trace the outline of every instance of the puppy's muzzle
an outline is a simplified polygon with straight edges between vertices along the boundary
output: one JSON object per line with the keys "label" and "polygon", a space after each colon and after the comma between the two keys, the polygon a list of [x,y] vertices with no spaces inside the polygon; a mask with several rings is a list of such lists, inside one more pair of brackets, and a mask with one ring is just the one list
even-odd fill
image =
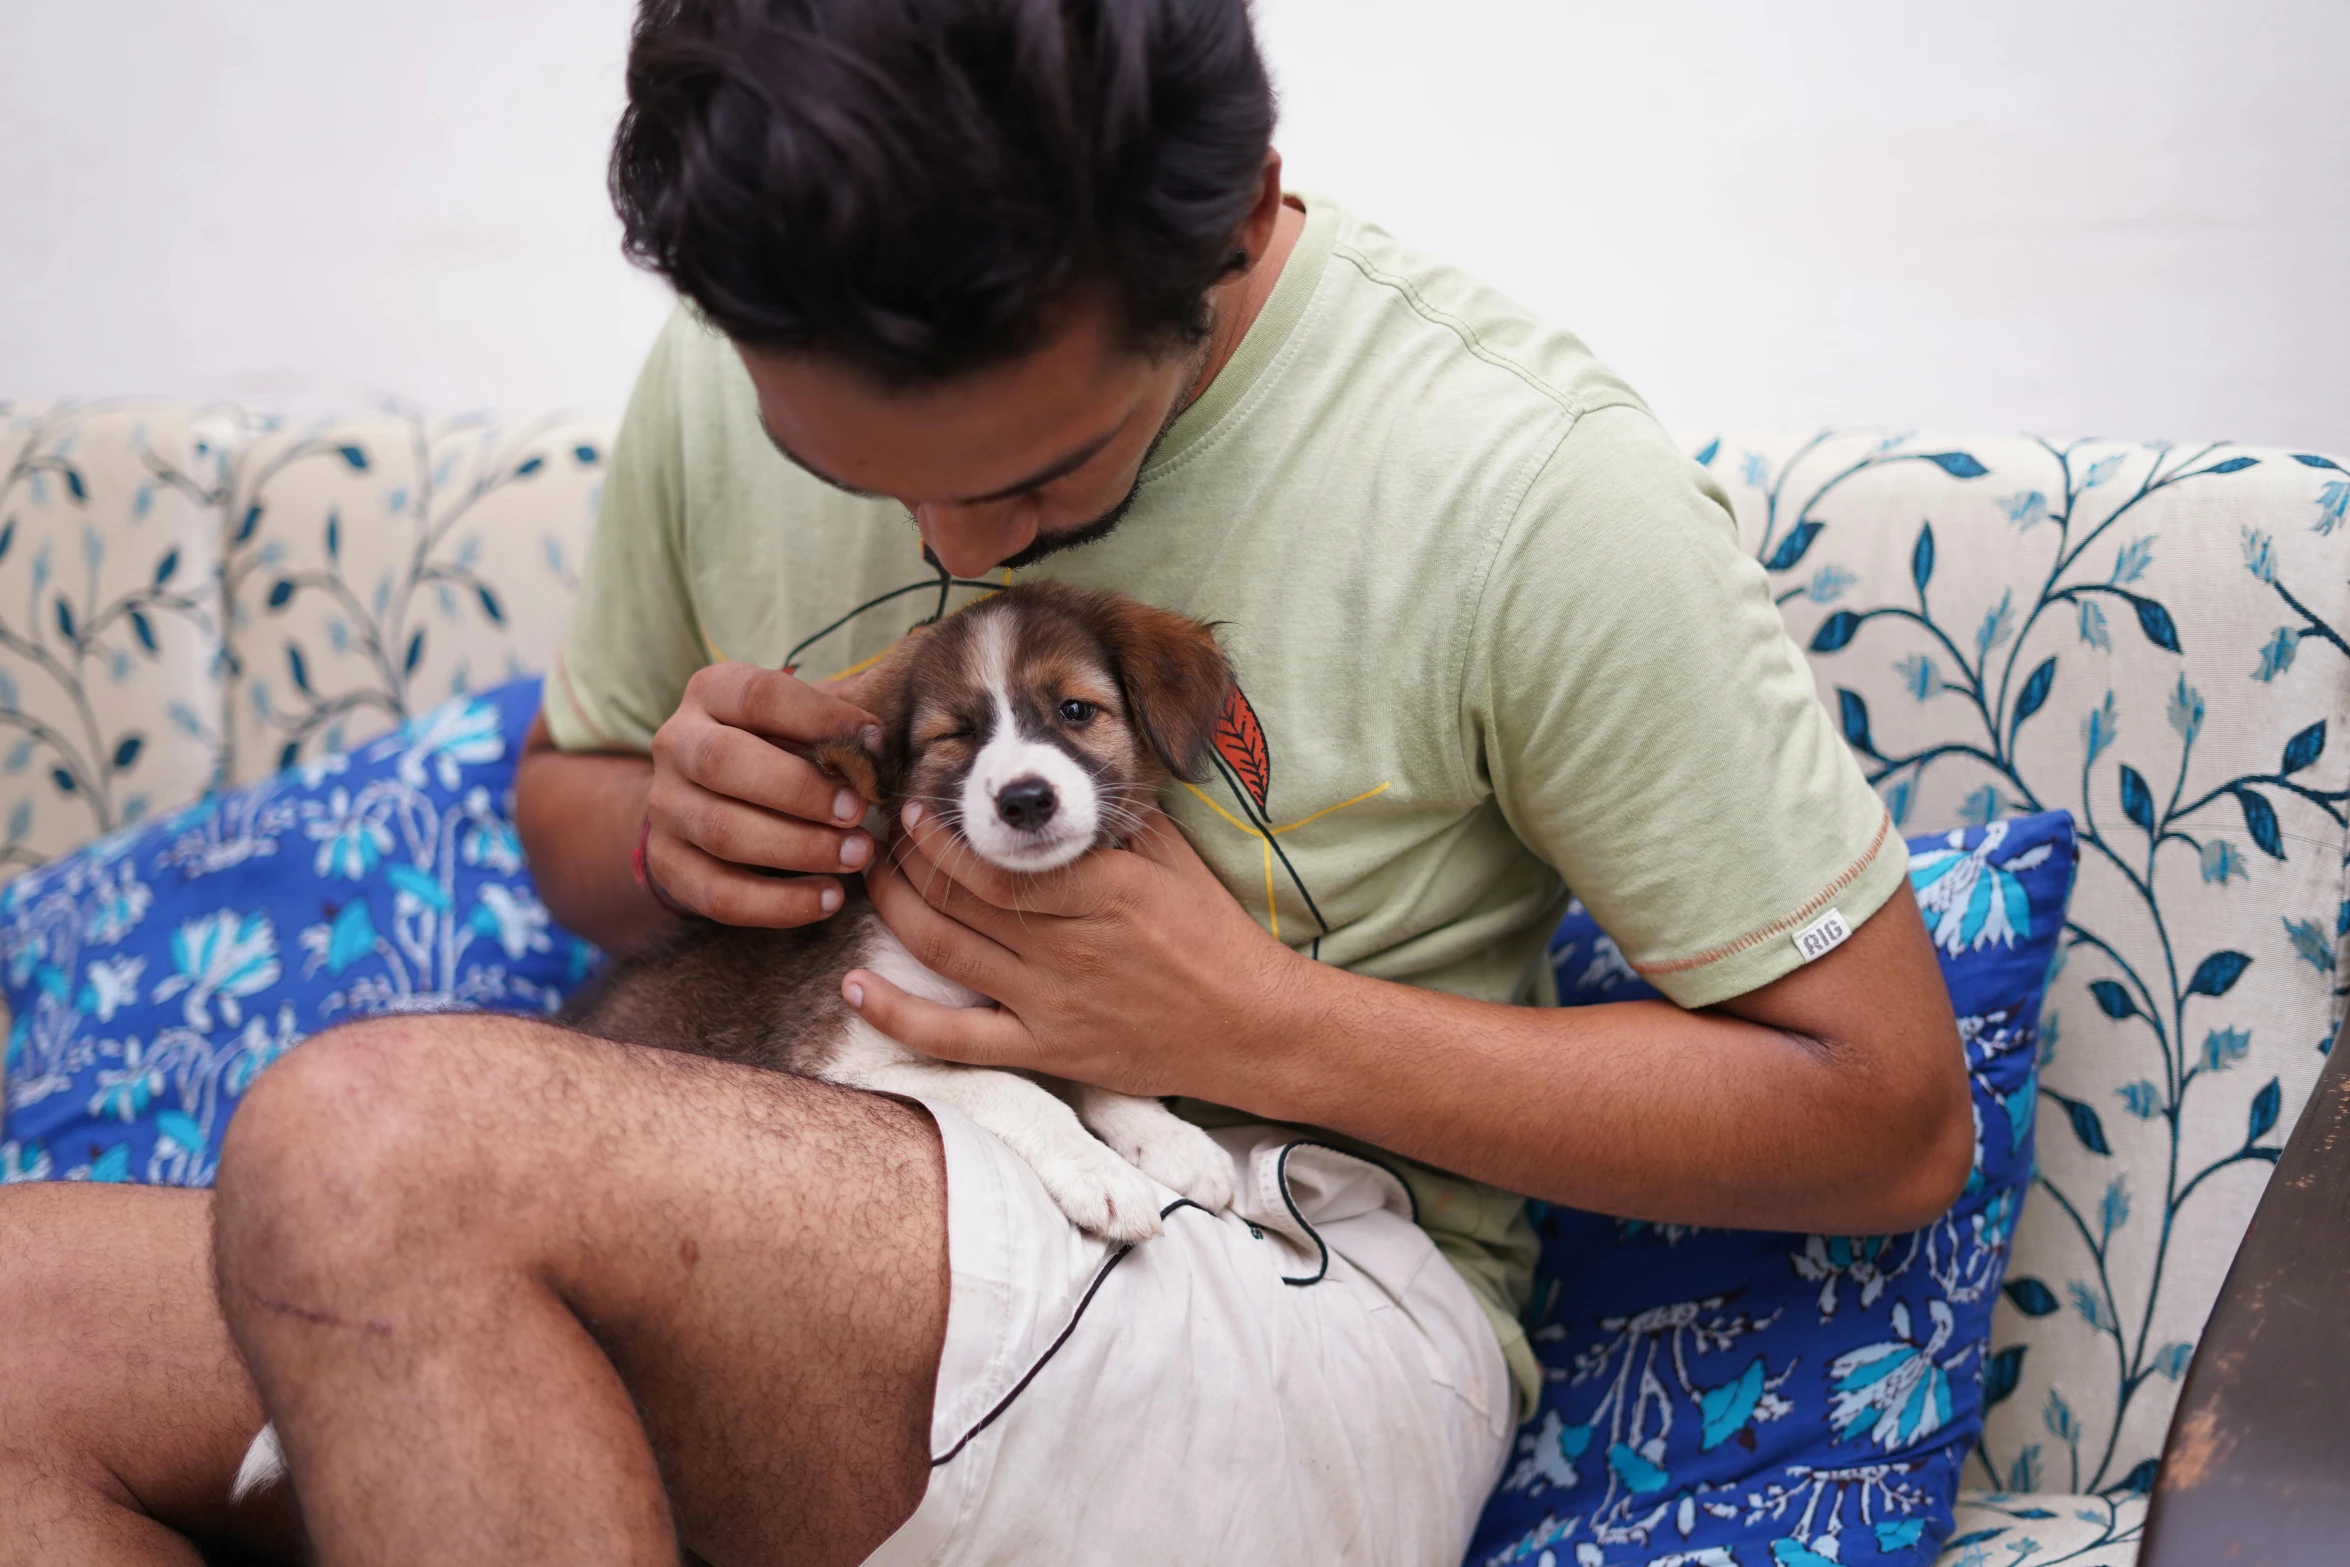
{"label": "puppy's muzzle", "polygon": [[1042,828],[1052,819],[1059,803],[1053,785],[1032,773],[1009,782],[998,792],[995,803],[998,816],[1009,826],[1021,832],[1034,832]]}

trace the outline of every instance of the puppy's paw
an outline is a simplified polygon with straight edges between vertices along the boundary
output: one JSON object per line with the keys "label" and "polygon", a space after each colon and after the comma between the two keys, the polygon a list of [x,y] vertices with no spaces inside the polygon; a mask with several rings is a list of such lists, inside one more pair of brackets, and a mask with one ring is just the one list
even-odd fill
{"label": "puppy's paw", "polygon": [[1094,1144],[1095,1151],[1082,1156],[1057,1157],[1037,1162],[1032,1166],[1061,1210],[1079,1228],[1109,1240],[1131,1244],[1157,1236],[1161,1231],[1159,1192],[1141,1171],[1113,1155],[1107,1148]]}
{"label": "puppy's paw", "polygon": [[1131,1130],[1116,1149],[1149,1176],[1213,1213],[1229,1209],[1236,1195],[1231,1157],[1204,1130],[1167,1112]]}

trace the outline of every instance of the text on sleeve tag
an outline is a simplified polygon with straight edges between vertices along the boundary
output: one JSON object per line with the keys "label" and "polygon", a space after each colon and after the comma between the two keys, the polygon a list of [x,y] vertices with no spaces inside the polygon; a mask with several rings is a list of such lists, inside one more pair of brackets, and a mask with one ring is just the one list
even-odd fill
{"label": "text on sleeve tag", "polygon": [[1824,955],[1846,941],[1851,934],[1851,929],[1839,910],[1832,908],[1815,921],[1793,934],[1792,939],[1804,963],[1808,963]]}

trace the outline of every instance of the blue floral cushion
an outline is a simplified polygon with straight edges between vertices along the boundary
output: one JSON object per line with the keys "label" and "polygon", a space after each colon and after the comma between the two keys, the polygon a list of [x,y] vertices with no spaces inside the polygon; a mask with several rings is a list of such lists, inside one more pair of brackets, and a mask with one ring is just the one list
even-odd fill
{"label": "blue floral cushion", "polygon": [[342,1019],[387,1012],[459,1009],[551,1011],[594,961],[594,948],[554,925],[532,889],[512,820],[513,768],[540,697],[535,678],[450,703],[351,753],[325,757],[152,824],[114,832],[0,890],[0,973],[12,1019],[6,1050],[6,1119],[0,1126],[0,1180],[57,1178],[209,1185],[232,1108],[260,1070],[305,1036]]}
{"label": "blue floral cushion", "polygon": [[[1930,1564],[1950,1530],[1961,1464],[1978,1439],[1983,1408],[2013,1388],[2023,1350],[1989,1351],[1992,1308],[2032,1169],[2038,1026],[2076,862],[2072,818],[2057,811],[1911,840],[1911,881],[1935,939],[1967,1053],[1977,1130],[1973,1175],[1955,1208],[1926,1230],[1895,1237],[1809,1236],[1662,1226],[1537,1205],[1544,1251],[1529,1325],[1548,1385],[1475,1535],[1469,1563],[1572,1567],[1819,1567],[1823,1564]],[[1563,1005],[1654,997],[1578,904],[1551,945]]]}

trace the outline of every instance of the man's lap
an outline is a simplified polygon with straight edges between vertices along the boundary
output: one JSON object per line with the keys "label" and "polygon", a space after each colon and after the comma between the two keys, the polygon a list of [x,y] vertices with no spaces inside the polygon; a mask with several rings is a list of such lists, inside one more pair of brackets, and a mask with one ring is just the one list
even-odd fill
{"label": "man's lap", "polygon": [[[952,1110],[930,1109],[946,1151],[950,1293],[922,1504],[875,1561],[1273,1559],[1398,1562],[1455,1560],[1506,1448],[1507,1380],[1491,1331],[1465,1288],[1408,1217],[1408,1196],[1376,1167],[1259,1126],[1217,1134],[1241,1163],[1240,1215],[1171,1211],[1165,1235],[1120,1257],[1068,1227],[1026,1166]],[[842,1229],[812,1249],[842,1262],[915,1216],[883,1212],[914,1193],[888,1171],[845,1168],[854,1139],[795,1162],[793,1117],[844,1102],[841,1090],[775,1082],[773,1100],[803,1107],[778,1117],[758,1074],[574,1040],[518,1022],[415,1020],[396,1031],[439,1056],[418,1078],[447,1085],[480,1070],[509,1108],[451,1118],[458,1140],[500,1139],[552,1100],[603,1128],[573,1127],[544,1172],[546,1212],[575,1207],[584,1229],[615,1228],[622,1243],[651,1220],[675,1259],[681,1230],[702,1236],[681,1314],[699,1322],[691,1363],[671,1363],[651,1300],[606,1302],[649,1311],[613,1349],[668,1461],[727,1453],[729,1474],[682,1480],[687,1521],[766,1499],[826,1492],[780,1451],[762,1462],[743,1446],[800,1447],[800,1463],[853,1452],[896,1412],[857,1405],[899,1379],[883,1374],[818,1389],[796,1385],[810,1370],[732,1366],[708,1291],[724,1288],[710,1245],[749,1217],[788,1251],[821,1210]],[[886,1290],[784,1323],[756,1317],[794,1291],[779,1260],[771,1300],[748,1302],[739,1350],[830,1358],[831,1348],[787,1329],[904,1312]],[[203,1450],[204,1492],[252,1422],[250,1386],[228,1377],[213,1412],[183,1409],[175,1423]],[[762,1180],[831,1179],[838,1193],[751,1192],[715,1236],[678,1199],[718,1203]],[[204,1279],[154,1290],[154,1309],[202,1319],[190,1343],[218,1344],[219,1322]],[[561,1250],[623,1259],[632,1248],[575,1232]],[[629,1202],[632,1179],[669,1162],[672,1142],[683,1170]],[[209,1226],[201,1203],[157,1217],[175,1232]],[[495,1179],[513,1179],[529,1161],[511,1147],[489,1157]],[[752,1418],[743,1396],[764,1382],[778,1395],[766,1419]],[[584,1295],[644,1296],[622,1281],[593,1280]],[[342,1095],[356,1080],[327,1069],[320,1099]],[[702,1386],[713,1364],[728,1365],[730,1393]],[[444,1167],[481,1168],[444,1144]],[[673,1301],[678,1280],[650,1281]],[[547,1080],[540,1045],[561,1068]]]}
{"label": "man's lap", "polygon": [[932,1480],[917,1513],[872,1560],[876,1567],[1011,1561],[1455,1563],[1507,1450],[1509,1379],[1491,1329],[1466,1287],[1410,1218],[1408,1194],[1378,1167],[1271,1126],[1241,1126],[1213,1134],[1234,1158],[1241,1196],[1232,1215],[1171,1206],[1162,1236],[1124,1253],[1072,1230],[1024,1164],[950,1107],[929,1106],[946,1150],[951,1299],[932,1419]]}

